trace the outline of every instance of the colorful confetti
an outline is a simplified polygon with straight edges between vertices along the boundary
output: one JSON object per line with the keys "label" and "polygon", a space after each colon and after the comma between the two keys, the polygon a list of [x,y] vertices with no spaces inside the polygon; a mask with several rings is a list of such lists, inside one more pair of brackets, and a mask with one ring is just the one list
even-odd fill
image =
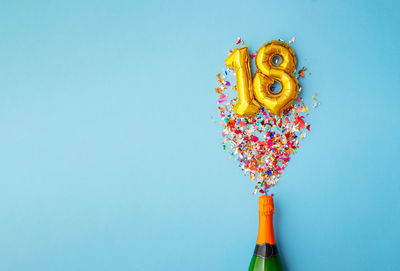
{"label": "colorful confetti", "polygon": [[[306,106],[300,94],[290,107],[286,109],[281,117],[271,114],[265,109],[261,107],[259,112],[254,117],[240,117],[235,114],[233,107],[237,99],[236,86],[230,83],[235,81],[235,75],[233,69],[227,69],[217,75],[219,86],[215,91],[219,93],[218,102],[218,109],[223,130],[222,135],[223,139],[222,144],[225,150],[227,145],[231,147],[231,157],[238,159],[239,166],[245,175],[249,175],[251,180],[256,182],[255,188],[253,194],[260,193],[267,193],[269,188],[277,184],[281,175],[298,148],[299,148],[299,140],[304,139],[307,135],[307,131],[310,131],[310,125],[305,121],[308,114],[304,115],[310,108],[316,108],[320,103],[316,100],[317,92],[312,97],[316,103]],[[295,76],[299,78],[304,78],[306,69],[304,66]],[[238,38],[236,45],[243,43],[242,39]],[[254,53],[249,56],[254,61]],[[290,43],[294,41],[294,37]]]}

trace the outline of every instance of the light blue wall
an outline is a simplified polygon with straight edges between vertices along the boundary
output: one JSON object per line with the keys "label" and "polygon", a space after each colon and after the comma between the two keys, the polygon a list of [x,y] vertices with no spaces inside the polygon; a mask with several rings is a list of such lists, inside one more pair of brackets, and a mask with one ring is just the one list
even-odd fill
{"label": "light blue wall", "polygon": [[251,193],[253,186],[218,144],[221,140],[221,128],[210,119],[216,116],[216,74],[222,70],[227,51],[240,35],[253,51],[271,39],[297,37],[294,46],[301,66],[306,66],[313,74],[303,81],[305,96],[318,92],[322,105],[310,115],[311,132],[288,167],[275,190],[277,238],[287,270],[299,271],[362,270],[400,270],[398,255],[400,239],[399,104],[400,92],[399,1],[141,1],[114,1],[10,1],[1,3],[0,17],[0,270],[11,271],[192,270],[246,270],[255,244],[257,228],[257,200]]}

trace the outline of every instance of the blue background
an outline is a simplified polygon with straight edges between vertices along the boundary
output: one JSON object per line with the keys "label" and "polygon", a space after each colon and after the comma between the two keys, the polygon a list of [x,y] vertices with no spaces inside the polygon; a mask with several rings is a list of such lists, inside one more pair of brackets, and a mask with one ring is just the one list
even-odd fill
{"label": "blue background", "polygon": [[400,61],[398,1],[203,1],[114,1],[10,1],[1,3],[0,16],[0,270],[50,270],[246,270],[255,245],[258,223],[257,198],[251,195],[253,186],[221,146],[221,127],[215,124],[217,75],[224,67],[224,59],[239,35],[254,52],[267,40],[298,38],[293,45],[301,67],[306,66],[312,74],[302,81],[307,100],[317,91],[322,105],[310,115],[311,130],[274,190],[276,202],[276,235],[286,270],[399,270],[398,249],[400,238],[399,106]]}

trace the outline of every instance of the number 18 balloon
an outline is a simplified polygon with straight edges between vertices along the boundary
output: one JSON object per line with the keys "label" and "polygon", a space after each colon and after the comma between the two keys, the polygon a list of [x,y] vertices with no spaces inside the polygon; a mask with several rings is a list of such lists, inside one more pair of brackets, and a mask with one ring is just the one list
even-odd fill
{"label": "number 18 balloon", "polygon": [[[233,110],[240,116],[254,116],[258,111],[261,103],[270,113],[281,116],[283,111],[289,106],[297,96],[298,90],[298,83],[294,74],[296,63],[295,53],[289,45],[281,41],[272,41],[265,44],[260,48],[256,57],[256,64],[257,70],[254,76],[253,83],[251,80],[250,65],[247,46],[235,50],[226,60],[226,66],[233,69],[236,73],[238,100]],[[270,88],[274,81],[281,83],[281,91],[277,93],[272,92]],[[278,56],[283,60],[278,64],[273,64],[273,58]]]}

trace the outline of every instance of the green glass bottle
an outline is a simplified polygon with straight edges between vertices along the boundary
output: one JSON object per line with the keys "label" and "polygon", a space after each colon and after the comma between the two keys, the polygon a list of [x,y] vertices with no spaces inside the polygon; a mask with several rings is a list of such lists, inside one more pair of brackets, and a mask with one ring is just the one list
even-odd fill
{"label": "green glass bottle", "polygon": [[255,250],[249,267],[249,271],[282,271],[282,267],[280,259],[278,253],[274,236],[273,221],[274,206],[272,197],[268,195],[264,195],[259,198],[259,225],[257,241]]}

